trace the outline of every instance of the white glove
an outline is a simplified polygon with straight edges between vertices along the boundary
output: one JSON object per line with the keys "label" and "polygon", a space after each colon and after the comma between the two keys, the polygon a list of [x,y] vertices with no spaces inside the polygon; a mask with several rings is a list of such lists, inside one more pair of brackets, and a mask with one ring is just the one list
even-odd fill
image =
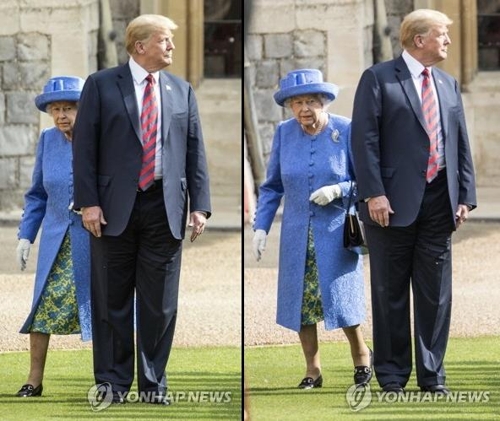
{"label": "white glove", "polygon": [[26,268],[26,264],[29,256],[31,244],[29,239],[20,239],[16,250],[17,256],[17,261],[22,271]]}
{"label": "white glove", "polygon": [[261,229],[257,229],[255,232],[253,239],[253,252],[254,256],[257,261],[260,261],[262,254],[265,250],[267,234],[266,231]]}
{"label": "white glove", "polygon": [[340,186],[337,184],[333,185],[328,185],[321,188],[313,192],[310,196],[309,200],[317,204],[322,206],[326,205],[335,199],[342,197],[342,192]]}

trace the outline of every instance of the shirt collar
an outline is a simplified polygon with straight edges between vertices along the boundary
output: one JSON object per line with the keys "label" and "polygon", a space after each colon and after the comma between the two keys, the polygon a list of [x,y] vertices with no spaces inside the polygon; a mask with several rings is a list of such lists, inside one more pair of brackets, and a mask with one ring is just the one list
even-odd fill
{"label": "shirt collar", "polygon": [[[410,54],[409,54],[405,49],[402,54],[402,57],[406,64],[411,74],[414,78],[418,78],[422,75],[421,74],[425,67],[417,60]],[[428,66],[429,74],[432,74],[432,68]]]}
{"label": "shirt collar", "polygon": [[[138,85],[142,84],[149,73],[141,66],[134,60],[132,56],[130,56],[129,59],[129,65],[134,82]],[[159,71],[151,73],[154,79],[157,84],[159,80]]]}

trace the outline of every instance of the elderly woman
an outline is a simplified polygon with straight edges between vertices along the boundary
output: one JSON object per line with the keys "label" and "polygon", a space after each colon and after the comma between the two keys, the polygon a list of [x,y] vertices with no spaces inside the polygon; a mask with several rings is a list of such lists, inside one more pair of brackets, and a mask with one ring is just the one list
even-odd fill
{"label": "elderly woman", "polygon": [[30,371],[27,382],[16,394],[20,397],[41,396],[43,388],[42,383],[50,334],[73,334],[80,333],[82,340],[91,340],[90,301],[90,262],[88,233],[82,226],[81,217],[71,210],[73,191],[72,168],[72,132],[77,110],[77,105],[84,81],[78,77],[62,76],[51,78],[45,86],[42,94],[35,98],[35,103],[38,109],[49,114],[53,119],[55,127],[43,130],[39,139],[31,187],[26,193],[24,211],[20,224],[18,238],[17,257],[21,270],[25,270],[30,248],[42,224],[32,309],[20,332],[30,334]]}
{"label": "elderly woman", "polygon": [[350,158],[350,119],[327,113],[326,108],[339,92],[337,86],[323,81],[320,70],[304,69],[290,72],[280,83],[280,90],[273,96],[278,105],[289,107],[294,117],[279,124],[276,130],[267,171],[267,178],[260,188],[254,230],[253,249],[256,259],[260,260],[273,219],[284,196],[284,206],[280,242],[277,323],[298,332],[306,362],[306,374],[298,387],[304,389],[321,387],[323,382],[318,345],[317,323],[324,320],[326,330],[342,328],[349,342],[354,366],[354,384],[367,384],[372,376],[371,351],[364,342],[360,327],[365,318],[365,307],[362,256],[343,247],[343,227],[348,200],[354,189],[353,174]]}

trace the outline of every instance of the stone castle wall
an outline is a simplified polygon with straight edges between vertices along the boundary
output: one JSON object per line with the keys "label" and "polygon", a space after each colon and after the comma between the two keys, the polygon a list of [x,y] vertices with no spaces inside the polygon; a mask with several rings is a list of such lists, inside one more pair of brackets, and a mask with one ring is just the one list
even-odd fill
{"label": "stone castle wall", "polygon": [[39,112],[34,103],[34,98],[41,92],[46,81],[53,75],[76,75],[84,78],[97,68],[97,33],[99,21],[98,8],[98,0],[67,0],[63,2],[55,0],[3,0],[0,4],[0,197],[0,209],[5,210],[22,206],[23,194],[30,185],[36,145],[41,128],[52,125],[51,119]]}
{"label": "stone castle wall", "polygon": [[263,143],[263,150],[266,158],[270,151],[274,129],[277,123],[288,116],[288,112],[274,102],[273,95],[279,85],[279,79],[291,70],[299,68],[316,68],[322,70],[325,80],[339,86],[340,90],[338,98],[331,105],[329,111],[350,117],[352,112],[352,99],[361,72],[372,63],[373,0],[274,0],[271,5],[267,0],[254,0],[253,11],[245,48],[247,65],[244,70],[250,72],[259,127],[259,133]]}

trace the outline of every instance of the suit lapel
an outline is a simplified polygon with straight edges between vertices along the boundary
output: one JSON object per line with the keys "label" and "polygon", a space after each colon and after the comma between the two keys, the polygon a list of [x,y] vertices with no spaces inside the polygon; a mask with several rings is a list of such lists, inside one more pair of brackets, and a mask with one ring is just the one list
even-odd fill
{"label": "suit lapel", "polygon": [[451,107],[450,102],[448,96],[448,91],[445,87],[445,83],[439,69],[433,68],[432,72],[439,102],[440,112],[441,125],[443,133],[443,139],[447,139],[448,117],[448,111]]}
{"label": "suit lapel", "polygon": [[168,74],[162,71],[160,74],[160,90],[161,96],[162,118],[162,143],[164,144],[168,134],[171,118],[173,106],[173,87],[169,80]]}
{"label": "suit lapel", "polygon": [[416,91],[414,83],[410,72],[403,58],[401,56],[396,59],[395,69],[396,73],[396,77],[399,81],[401,85],[403,90],[406,95],[417,118],[426,132],[426,123],[422,112],[421,103],[418,95]]}
{"label": "suit lapel", "polygon": [[123,65],[121,70],[118,75],[117,83],[122,95],[127,112],[134,130],[136,134],[139,141],[142,145],[141,137],[139,113],[137,105],[137,101],[135,93],[134,83],[132,77],[128,63]]}

